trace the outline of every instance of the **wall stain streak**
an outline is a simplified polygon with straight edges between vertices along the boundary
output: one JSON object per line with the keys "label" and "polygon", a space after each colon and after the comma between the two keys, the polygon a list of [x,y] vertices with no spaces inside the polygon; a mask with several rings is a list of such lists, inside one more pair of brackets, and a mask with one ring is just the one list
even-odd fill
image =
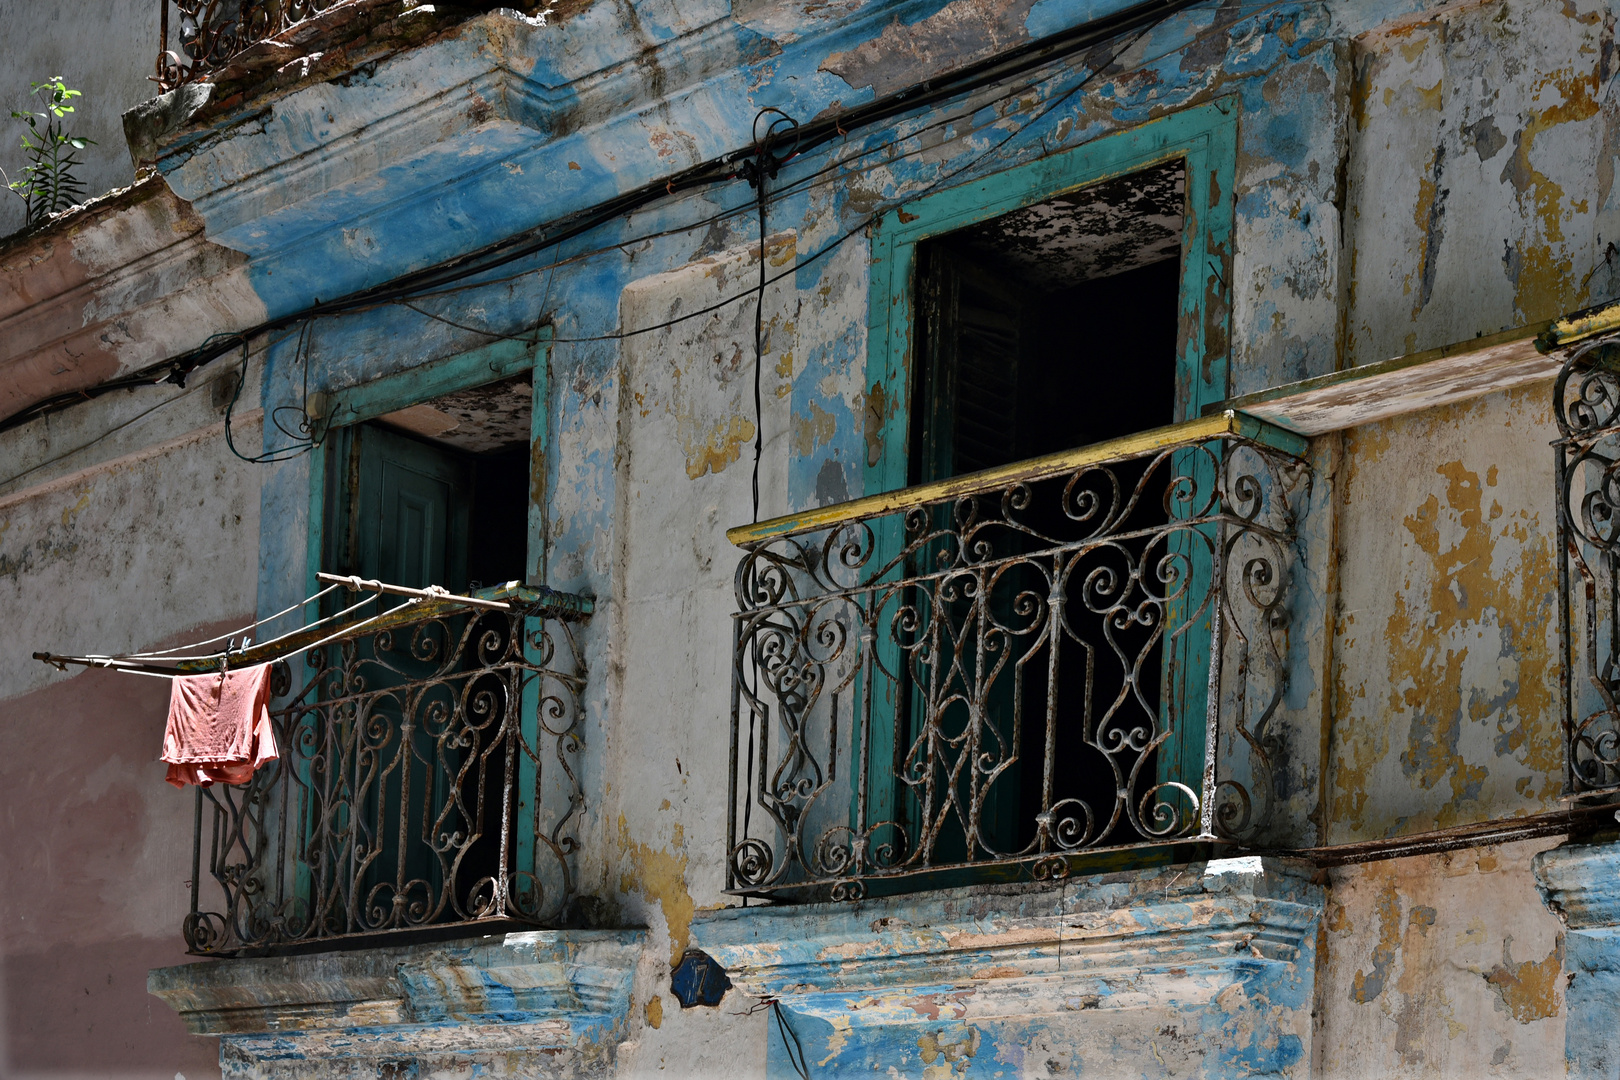
{"label": "wall stain streak", "polygon": [[618,846],[624,854],[619,881],[620,893],[636,892],[660,905],[666,921],[671,947],[671,968],[678,964],[690,941],[690,927],[695,911],[695,905],[687,886],[688,857],[684,850],[684,829],[679,823],[675,824],[672,837],[672,847],[682,849],[678,855],[637,842],[631,838],[625,816],[621,812],[618,822]]}

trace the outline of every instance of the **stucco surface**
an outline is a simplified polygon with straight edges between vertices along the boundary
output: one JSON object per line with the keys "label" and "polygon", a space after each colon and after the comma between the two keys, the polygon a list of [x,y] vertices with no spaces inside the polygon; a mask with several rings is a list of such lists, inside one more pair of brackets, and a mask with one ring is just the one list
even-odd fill
{"label": "stucco surface", "polygon": [[0,709],[0,782],[6,791],[0,858],[0,948],[3,952],[5,1026],[0,1061],[7,1076],[206,1076],[218,1070],[215,1047],[187,1035],[145,995],[144,970],[184,958],[178,930],[189,904],[192,798],[166,785],[158,760],[169,687],[161,680],[79,669],[62,675],[29,658],[32,651],[109,651],[177,644],[241,626],[252,611],[258,516],[254,473],[235,468],[218,432],[150,457],[115,464],[4,502],[0,512],[0,669],[7,697]]}
{"label": "stucco surface", "polygon": [[1329,873],[1329,900],[1321,934],[1322,966],[1318,981],[1317,1074],[1325,1078],[1451,1076],[1551,1077],[1564,1075],[1564,930],[1557,917],[1541,903],[1531,871],[1531,858],[1557,841],[1530,841],[1335,869]]}
{"label": "stucco surface", "polygon": [[[680,1010],[668,972],[723,894],[734,550],[723,531],[751,519],[752,441],[762,434],[761,517],[867,494],[873,423],[901,404],[868,370],[873,214],[1200,104],[1230,110],[1236,132],[1232,229],[1191,272],[1204,292],[1235,395],[1546,317],[1614,293],[1606,247],[1616,231],[1612,4],[1237,1],[1196,6],[1113,52],[1079,53],[1037,76],[851,133],[783,167],[769,211],[763,331],[759,416],[753,410],[755,191],[740,179],[678,193],[445,294],[321,319],[264,345],[243,406],[295,417],[307,391],[340,391],[550,324],[540,500],[546,584],[595,596],[598,613],[579,629],[587,662],[579,865],[591,919],[650,930],[635,974],[619,1069],[628,1075],[784,1076],[780,1032],[744,986],[715,1009]],[[493,11],[336,80],[284,78],[275,93],[163,136],[161,206],[88,218],[7,262],[13,350],[45,386],[69,345],[96,378],[481,247],[749,144],[755,111],[771,104],[806,120],[1119,8],[1112,0],[599,3],[562,4],[545,22]],[[0,440],[31,473],[0,494],[0,767],[8,781],[4,924],[9,1067],[45,1071],[42,1040],[17,1033],[44,1012],[69,1051],[52,1075],[122,1068],[187,1072],[206,1056],[123,976],[135,964],[173,961],[189,863],[189,803],[155,781],[160,684],[102,673],[56,676],[27,653],[128,649],[296,602],[309,580],[311,457],[254,467],[229,455],[218,436],[220,400],[201,373],[192,395],[154,386],[39,421]],[[1293,847],[1361,840],[1556,808],[1561,778],[1548,388],[1531,386],[1318,438],[1287,633],[1290,682],[1278,719],[1279,815],[1268,840]],[[910,1075],[1303,1074],[1312,1060],[1328,1075],[1532,1075],[1564,1053],[1557,922],[1536,897],[1527,844],[1333,870],[1311,1032],[1299,973],[1277,982],[1278,1001],[1220,1002],[1226,982],[1112,974],[1132,1012],[1039,994],[1060,1023],[1021,1026],[1003,994],[986,1043],[955,1022],[997,995],[951,1001],[974,974],[936,969],[913,1003],[877,1003],[844,1060]],[[832,998],[817,1002],[813,1070],[839,1060]],[[287,449],[291,437],[249,415],[237,431],[243,449]],[[876,944],[850,970],[874,982],[895,976],[900,952]],[[94,760],[37,756],[66,733]],[[1179,926],[1202,934],[1197,905],[1177,899]],[[1279,1008],[1289,1043],[1255,1019]],[[906,1020],[905,1058],[882,1023]],[[880,936],[845,912],[828,925]],[[57,971],[23,994],[26,971]],[[104,1042],[89,1025],[124,1024]]]}
{"label": "stucco surface", "polygon": [[1552,428],[1548,388],[1532,386],[1352,430],[1345,435],[1344,463],[1335,479],[1341,518],[1338,536],[1340,589],[1335,620],[1333,712],[1327,814],[1329,842],[1345,842],[1551,809],[1562,791],[1554,507],[1548,470]]}
{"label": "stucco surface", "polygon": [[1614,294],[1617,264],[1604,253],[1620,226],[1613,190],[1615,138],[1620,115],[1613,88],[1614,10],[1598,0],[1543,5],[1492,0],[1452,4],[1390,21],[1353,40],[1347,239],[1354,283],[1348,298],[1347,355],[1351,363],[1367,363],[1545,319]]}
{"label": "stucco surface", "polygon": [[[0,26],[4,26],[7,46],[0,58],[0,105],[5,106],[4,138],[0,143],[0,165],[14,181],[24,161],[16,144],[22,125],[8,116],[11,109],[35,108],[27,95],[29,83],[61,74],[71,87],[83,91],[67,130],[96,142],[80,154],[85,166],[77,171],[89,198],[131,183],[135,171],[125,145],[121,113],[156,94],[156,84],[146,78],[154,73],[159,47],[159,6],[151,0],[73,0],[58,4],[21,0],[0,1]],[[0,238],[24,226],[23,201],[10,192],[0,191]]]}

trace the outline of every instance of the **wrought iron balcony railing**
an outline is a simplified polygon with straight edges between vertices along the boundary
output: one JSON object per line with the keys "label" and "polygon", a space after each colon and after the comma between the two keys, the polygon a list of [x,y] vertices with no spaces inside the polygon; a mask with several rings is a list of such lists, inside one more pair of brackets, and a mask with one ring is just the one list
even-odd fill
{"label": "wrought iron balcony railing", "polygon": [[184,83],[199,80],[226,66],[249,48],[349,0],[159,0],[163,48],[157,60],[155,80],[164,93]]}
{"label": "wrought iron balcony railing", "polygon": [[1028,462],[730,531],[745,553],[736,572],[728,887],[734,893],[841,899],[968,880],[1065,877],[1075,857],[1100,849],[1247,841],[1261,835],[1273,800],[1274,720],[1285,686],[1286,618],[1296,512],[1310,482],[1301,439],[1233,413]]}
{"label": "wrought iron balcony railing", "polygon": [[496,920],[544,925],[556,918],[574,892],[577,817],[584,801],[574,764],[582,744],[578,728],[585,671],[570,624],[590,611],[588,600],[546,590],[507,587],[489,594],[512,605],[509,610],[470,609],[447,602],[426,603],[385,615],[321,645],[312,631],[301,654],[273,669],[273,720],[280,758],[240,787],[218,785],[197,791],[192,908],[183,929],[193,953],[228,954],[343,937]]}
{"label": "wrought iron balcony railing", "polygon": [[1571,350],[1555,382],[1554,413],[1560,436],[1554,445],[1558,460],[1557,483],[1561,601],[1560,610],[1565,653],[1562,673],[1566,746],[1566,788],[1571,795],[1595,795],[1620,789],[1620,417],[1620,334],[1610,333],[1585,342]]}

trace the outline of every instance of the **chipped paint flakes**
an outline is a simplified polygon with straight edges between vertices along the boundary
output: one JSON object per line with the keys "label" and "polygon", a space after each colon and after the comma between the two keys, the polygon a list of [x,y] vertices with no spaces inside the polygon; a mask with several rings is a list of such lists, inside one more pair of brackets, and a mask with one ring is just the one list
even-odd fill
{"label": "chipped paint flakes", "polygon": [[1543,959],[1515,963],[1512,958],[1513,937],[1509,933],[1502,941],[1502,963],[1492,968],[1484,978],[1520,1025],[1555,1016],[1559,1013],[1562,1001],[1561,984],[1563,973],[1563,935],[1559,934],[1552,951]]}
{"label": "chipped paint flakes", "polygon": [[1539,903],[1529,865],[1537,852],[1557,842],[1543,840],[1340,868],[1330,871],[1331,905],[1345,909],[1325,922],[1322,1002],[1343,1002],[1322,1012],[1320,1075],[1435,1076],[1538,1075],[1547,1061],[1563,1061],[1562,989],[1563,937],[1558,919]]}
{"label": "chipped paint flakes", "polygon": [[[1354,550],[1362,572],[1346,576],[1335,631],[1336,681],[1330,833],[1338,840],[1452,825],[1504,813],[1504,797],[1527,812],[1549,805],[1561,789],[1554,559],[1550,508],[1543,507],[1546,487],[1532,466],[1549,430],[1544,388],[1535,386],[1363,429],[1348,444],[1340,494],[1345,516],[1344,550]],[[1386,525],[1392,515],[1401,524],[1393,533]],[[1489,440],[1468,434],[1490,430]]]}
{"label": "chipped paint flakes", "polygon": [[620,893],[637,893],[658,904],[664,915],[671,948],[671,966],[676,965],[690,943],[690,927],[696,908],[687,884],[688,856],[684,849],[684,834],[680,824],[675,824],[671,847],[679,850],[678,855],[667,849],[657,849],[631,839],[625,815],[621,813],[618,822],[617,845],[621,853],[618,886]]}

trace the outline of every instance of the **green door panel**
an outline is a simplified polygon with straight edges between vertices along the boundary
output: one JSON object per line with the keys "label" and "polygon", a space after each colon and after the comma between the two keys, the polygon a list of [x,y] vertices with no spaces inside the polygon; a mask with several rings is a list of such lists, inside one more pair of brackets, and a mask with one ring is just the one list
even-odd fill
{"label": "green door panel", "polygon": [[360,468],[357,501],[359,574],[412,588],[440,585],[457,592],[466,586],[467,538],[471,482],[469,467],[459,455],[370,424],[358,428]]}

